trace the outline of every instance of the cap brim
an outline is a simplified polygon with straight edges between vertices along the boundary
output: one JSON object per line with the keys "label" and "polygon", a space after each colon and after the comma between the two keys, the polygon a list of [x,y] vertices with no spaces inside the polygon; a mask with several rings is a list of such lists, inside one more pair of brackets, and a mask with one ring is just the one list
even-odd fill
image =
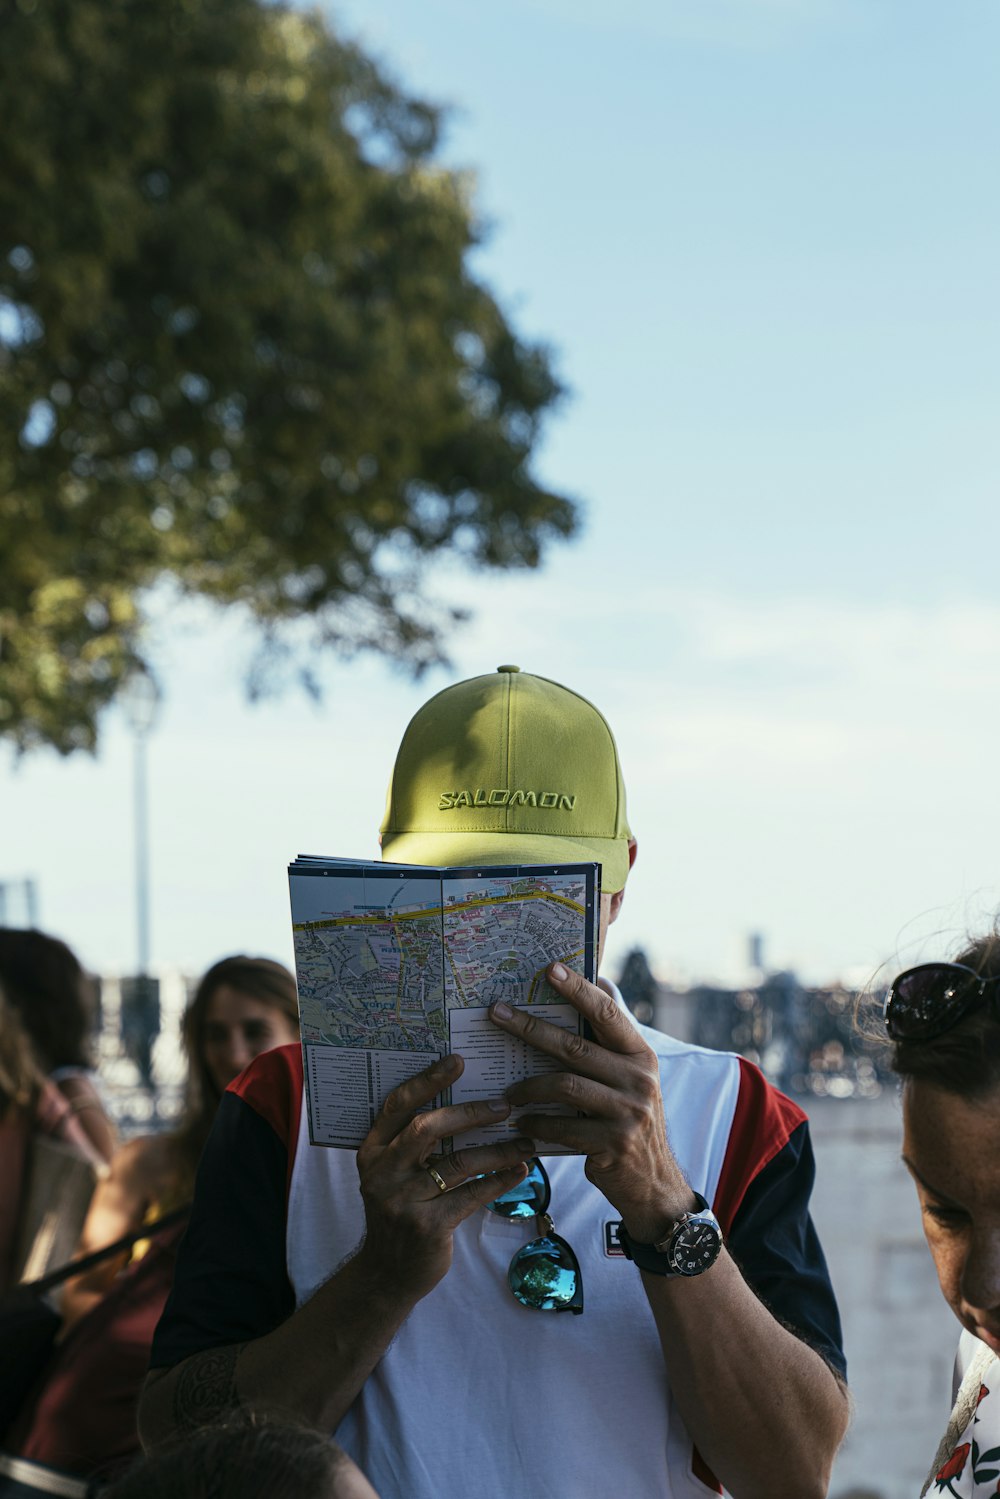
{"label": "cap brim", "polygon": [[500,832],[424,833],[409,832],[395,835],[382,833],[382,859],[388,862],[449,867],[481,865],[485,867],[515,864],[543,864],[598,863],[602,866],[601,888],[604,893],[616,893],[624,887],[629,869],[629,845],[627,839],[576,839],[558,836],[509,834]]}

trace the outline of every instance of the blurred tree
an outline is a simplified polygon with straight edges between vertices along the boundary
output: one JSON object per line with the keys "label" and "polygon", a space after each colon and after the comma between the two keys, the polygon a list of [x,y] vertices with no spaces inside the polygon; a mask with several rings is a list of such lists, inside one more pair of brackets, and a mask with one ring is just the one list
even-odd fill
{"label": "blurred tree", "polygon": [[0,733],[20,747],[94,748],[99,711],[143,663],[143,596],[155,581],[171,576],[183,593],[245,606],[261,628],[250,692],[264,691],[292,667],[313,692],[316,648],[375,649],[419,669],[442,656],[443,633],[455,615],[427,598],[424,566],[433,553],[497,568],[535,565],[546,542],[574,530],[574,505],[536,483],[528,468],[540,417],[560,392],[544,349],[520,341],[466,263],[478,233],[465,177],[436,165],[440,112],[403,94],[359,49],[336,38],[323,18],[259,0],[5,0],[0,20]]}

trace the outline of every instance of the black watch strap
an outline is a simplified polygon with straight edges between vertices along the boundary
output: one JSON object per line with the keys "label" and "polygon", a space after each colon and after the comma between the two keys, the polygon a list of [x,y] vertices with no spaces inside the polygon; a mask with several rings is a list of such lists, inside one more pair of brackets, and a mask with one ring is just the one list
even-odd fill
{"label": "black watch strap", "polygon": [[637,1242],[630,1237],[623,1223],[619,1226],[618,1238],[625,1255],[642,1270],[664,1276],[691,1277],[704,1272],[714,1263],[721,1251],[723,1240],[722,1231],[709,1204],[703,1196],[694,1192],[695,1208],[681,1217],[659,1242],[649,1244]]}

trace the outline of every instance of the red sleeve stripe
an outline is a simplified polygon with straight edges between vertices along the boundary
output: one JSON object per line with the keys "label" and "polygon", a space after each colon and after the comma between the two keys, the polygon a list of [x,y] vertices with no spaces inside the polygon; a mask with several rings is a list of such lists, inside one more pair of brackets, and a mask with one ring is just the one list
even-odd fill
{"label": "red sleeve stripe", "polygon": [[290,1186],[299,1134],[303,1089],[302,1049],[300,1043],[293,1043],[259,1054],[251,1063],[226,1089],[241,1098],[260,1117],[267,1122],[285,1146],[287,1153],[286,1200]]}
{"label": "red sleeve stripe", "polygon": [[736,1108],[713,1206],[724,1232],[728,1234],[747,1189],[758,1174],[785,1146],[794,1132],[808,1117],[795,1103],[770,1085],[756,1066],[740,1058],[740,1084]]}

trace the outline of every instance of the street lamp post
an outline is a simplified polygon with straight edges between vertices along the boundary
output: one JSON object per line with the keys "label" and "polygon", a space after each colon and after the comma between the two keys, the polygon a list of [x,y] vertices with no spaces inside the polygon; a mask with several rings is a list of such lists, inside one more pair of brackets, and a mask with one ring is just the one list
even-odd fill
{"label": "street lamp post", "polygon": [[139,1068],[142,1081],[147,1088],[151,1086],[151,1049],[153,1039],[158,1030],[158,997],[149,976],[150,948],[148,793],[148,739],[156,720],[160,694],[153,678],[145,672],[138,672],[130,679],[120,699],[134,738],[133,771],[136,937],[137,970],[133,1017],[128,1017],[123,1006],[123,1039]]}

